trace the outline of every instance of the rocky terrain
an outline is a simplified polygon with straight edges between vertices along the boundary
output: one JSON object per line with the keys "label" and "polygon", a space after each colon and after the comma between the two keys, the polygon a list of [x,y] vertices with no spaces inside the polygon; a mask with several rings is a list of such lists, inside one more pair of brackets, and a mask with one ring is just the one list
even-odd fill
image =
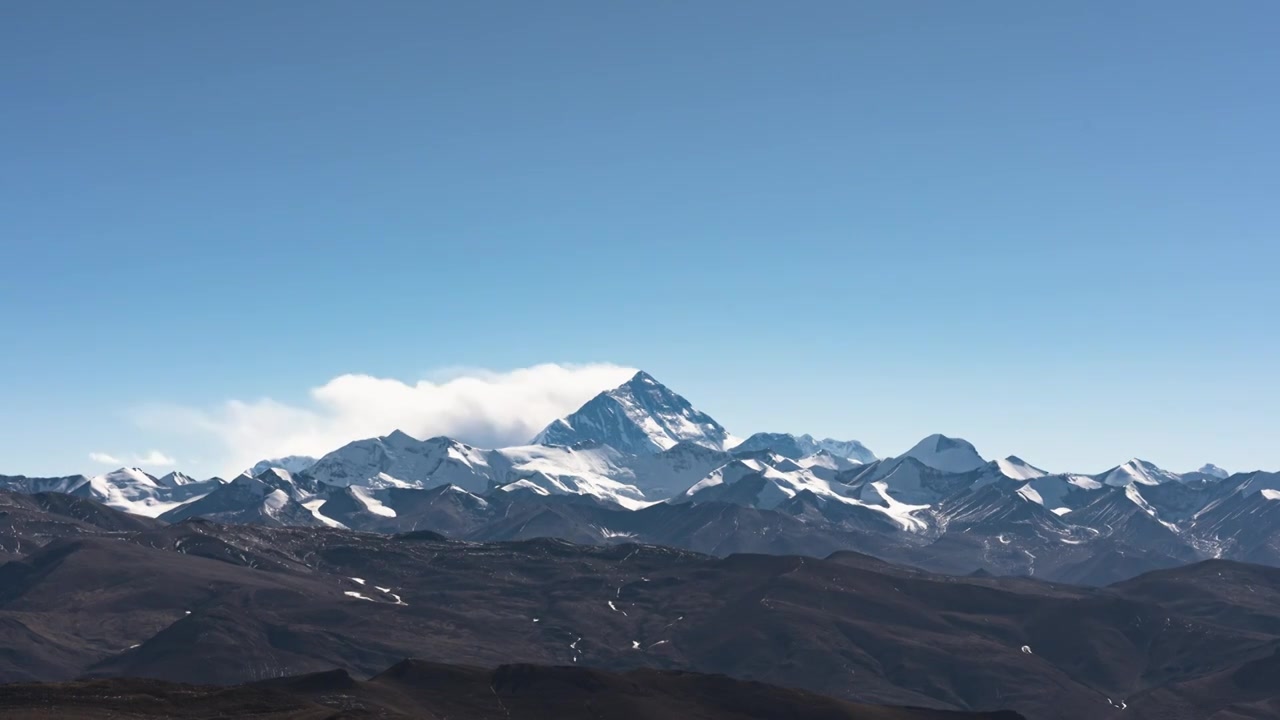
{"label": "rocky terrain", "polygon": [[1280,630],[1280,570],[1218,559],[1153,573],[1101,589],[1052,584],[1030,578],[938,575],[845,551],[824,558],[753,554],[722,557],[633,542],[593,547],[551,539],[480,543],[455,541],[429,530],[391,535],[337,529],[222,525],[196,519],[128,528],[118,524],[131,517],[81,499],[80,520],[29,507],[3,524],[24,549],[0,568],[0,680],[12,683],[63,682],[80,678],[146,678],[170,682],[230,685],[341,669],[358,678],[374,677],[407,658],[485,669],[516,663],[620,673],[641,669],[719,674],[871,705],[975,711],[1013,710],[1031,718],[1205,717],[1273,703]]}

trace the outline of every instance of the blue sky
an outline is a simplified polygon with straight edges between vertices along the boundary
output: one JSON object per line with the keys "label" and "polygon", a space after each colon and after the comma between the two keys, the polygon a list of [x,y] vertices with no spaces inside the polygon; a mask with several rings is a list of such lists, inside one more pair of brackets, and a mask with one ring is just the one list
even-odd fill
{"label": "blue sky", "polygon": [[[97,472],[90,452],[127,460],[158,451],[197,475],[224,470],[232,458],[226,427],[244,407],[315,411],[318,389],[349,373],[413,383],[552,364],[608,363],[646,369],[738,433],[781,430],[861,439],[881,455],[895,454],[935,430],[967,438],[989,457],[1014,453],[1054,470],[1098,471],[1136,455],[1180,471],[1211,461],[1232,469],[1280,468],[1280,327],[1275,277],[1280,254],[1280,103],[1273,87],[1280,68],[1275,2],[1076,2],[1052,8],[1023,2],[767,2],[185,3],[12,2],[0,10],[0,407],[0,473]],[[553,382],[599,384],[609,374],[588,370]],[[366,418],[378,407],[342,408]]]}

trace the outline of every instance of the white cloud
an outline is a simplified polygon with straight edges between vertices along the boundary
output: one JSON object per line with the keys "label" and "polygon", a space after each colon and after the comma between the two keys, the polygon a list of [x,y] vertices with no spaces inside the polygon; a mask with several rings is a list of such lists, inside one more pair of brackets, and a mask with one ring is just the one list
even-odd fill
{"label": "white cloud", "polygon": [[157,450],[152,450],[143,455],[133,454],[123,458],[101,452],[90,452],[89,457],[93,462],[116,467],[128,466],[157,467],[171,467],[177,464],[175,459]]}
{"label": "white cloud", "polygon": [[396,428],[422,439],[443,434],[481,447],[499,447],[526,442],[555,418],[568,414],[601,391],[622,384],[636,370],[609,364],[567,365],[546,364],[504,372],[454,368],[414,383],[359,374],[341,375],[310,391],[308,404],[291,405],[268,398],[253,401],[231,400],[213,409],[178,407],[151,407],[139,415],[142,425],[158,430],[182,430],[219,444],[223,453],[217,469],[223,473],[237,473],[261,459],[297,454],[319,456],[354,440],[387,434]]}
{"label": "white cloud", "polygon": [[156,450],[152,450],[143,456],[134,456],[134,463],[140,466],[153,467],[171,467],[177,464],[176,460],[169,456]]}

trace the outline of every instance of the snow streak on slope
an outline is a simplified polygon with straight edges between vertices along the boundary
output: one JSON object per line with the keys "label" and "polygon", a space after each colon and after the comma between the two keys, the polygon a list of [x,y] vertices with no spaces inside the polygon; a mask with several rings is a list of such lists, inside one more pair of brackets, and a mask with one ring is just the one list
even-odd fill
{"label": "snow streak on slope", "polygon": [[730,502],[766,509],[773,509],[803,493],[827,501],[832,501],[884,516],[902,529],[914,531],[924,529],[926,523],[911,514],[928,506],[909,506],[892,499],[876,497],[874,502],[868,503],[851,496],[851,488],[821,478],[793,460],[771,453],[755,453],[750,458],[736,459],[713,471],[669,502],[674,504],[705,502]]}
{"label": "snow streak on slope", "polygon": [[1004,459],[999,459],[995,461],[999,471],[1007,477],[1017,480],[1029,480],[1047,475],[1045,471],[1030,464],[1015,456],[1011,456]]}
{"label": "snow streak on slope", "polygon": [[531,445],[494,451],[494,466],[499,468],[497,483],[504,485],[518,483],[517,488],[536,488],[535,493],[552,495],[567,494],[586,495],[630,509],[636,509],[652,504],[638,488],[613,477],[629,475],[622,465],[623,457],[617,450],[607,446],[597,446],[589,448],[573,448],[560,446]]}

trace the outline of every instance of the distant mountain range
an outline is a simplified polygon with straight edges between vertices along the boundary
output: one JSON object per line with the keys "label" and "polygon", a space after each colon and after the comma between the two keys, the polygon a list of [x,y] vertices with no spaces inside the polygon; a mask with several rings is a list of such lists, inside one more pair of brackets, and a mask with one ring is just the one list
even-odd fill
{"label": "distant mountain range", "polygon": [[172,523],[196,516],[234,523],[347,528],[391,533],[427,529],[474,540],[529,538],[540,535],[607,544],[633,539],[720,554],[738,551],[823,555],[838,550],[855,550],[937,571],[960,573],[979,571],[1099,584],[1201,559],[1223,557],[1280,566],[1280,473],[1229,473],[1211,464],[1181,475],[1136,458],[1097,475],[1049,472],[1017,457],[989,460],[965,440],[933,434],[898,456],[880,459],[861,443],[767,431],[737,441],[716,421],[643,371],[550,425],[525,446],[483,450],[444,436],[420,440],[402,432],[352,442],[318,459],[296,456],[263,461],[236,478],[196,480],[176,472],[159,478],[128,468],[93,477],[30,478],[0,476],[0,488],[21,493],[55,492],[90,499],[115,509]]}

